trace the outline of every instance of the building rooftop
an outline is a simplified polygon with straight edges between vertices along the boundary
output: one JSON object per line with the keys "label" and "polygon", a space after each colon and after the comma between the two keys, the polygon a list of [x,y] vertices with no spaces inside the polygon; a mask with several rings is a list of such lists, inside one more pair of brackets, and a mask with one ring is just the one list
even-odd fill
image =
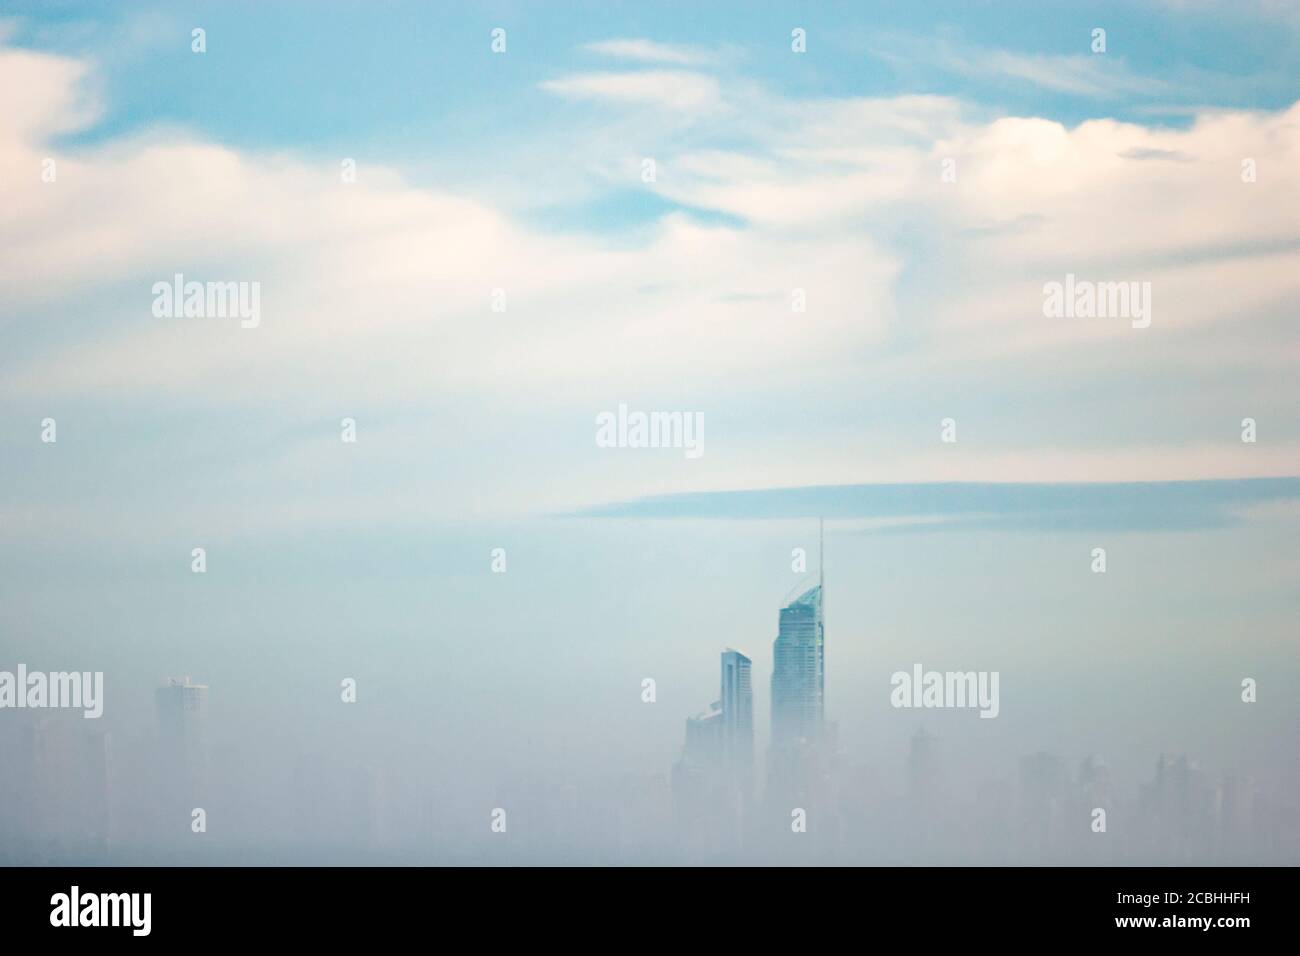
{"label": "building rooftop", "polygon": [[795,600],[790,603],[789,607],[804,606],[815,606],[820,599],[821,589],[821,585],[819,584],[810,588]]}

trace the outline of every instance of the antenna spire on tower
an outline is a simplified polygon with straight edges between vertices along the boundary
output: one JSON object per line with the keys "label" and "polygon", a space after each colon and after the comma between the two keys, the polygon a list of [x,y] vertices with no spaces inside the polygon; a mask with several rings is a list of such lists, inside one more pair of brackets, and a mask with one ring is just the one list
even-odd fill
{"label": "antenna spire on tower", "polygon": [[[824,588],[824,534],[823,519],[819,515],[819,587]],[[823,589],[822,598],[824,603],[824,591]]]}

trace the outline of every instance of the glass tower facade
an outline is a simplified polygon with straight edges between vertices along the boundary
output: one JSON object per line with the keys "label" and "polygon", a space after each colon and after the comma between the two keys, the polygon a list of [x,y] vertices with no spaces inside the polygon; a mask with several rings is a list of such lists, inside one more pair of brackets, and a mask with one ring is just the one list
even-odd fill
{"label": "glass tower facade", "polygon": [[738,650],[728,649],[721,653],[722,755],[724,765],[728,770],[747,772],[753,763],[753,720],[752,661]]}
{"label": "glass tower facade", "polygon": [[772,742],[775,747],[784,747],[800,740],[815,741],[820,739],[824,721],[824,680],[825,674],[823,608],[823,588],[820,582],[780,611],[778,635],[774,643],[771,688],[772,714]]}

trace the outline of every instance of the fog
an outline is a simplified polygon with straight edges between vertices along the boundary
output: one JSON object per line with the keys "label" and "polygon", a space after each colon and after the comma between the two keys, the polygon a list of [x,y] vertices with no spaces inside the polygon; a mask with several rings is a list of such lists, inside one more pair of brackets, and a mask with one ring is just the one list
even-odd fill
{"label": "fog", "polygon": [[[1270,562],[1295,535],[1294,521],[1250,521],[1216,530],[1106,534],[1108,572],[1090,571],[1095,534],[951,529],[886,533],[852,520],[828,522],[826,537],[826,718],[830,729],[809,779],[770,781],[767,770],[772,649],[779,609],[807,576],[791,570],[793,549],[804,548],[816,573],[816,521],[556,517],[500,526],[255,539],[208,549],[206,573],[192,573],[187,549],[32,547],[4,558],[0,669],[104,671],[104,716],[85,720],[77,710],[0,711],[0,855],[6,863],[923,863],[1298,862],[1296,787],[1297,671],[1293,569]],[[752,657],[756,769],[749,790],[718,778],[699,788],[673,787],[687,719],[718,698],[719,652],[728,645]],[[918,665],[942,671],[998,671],[1001,706],[995,720],[971,710],[891,707],[890,676]],[[207,688],[203,712],[179,729],[155,696],[167,679],[185,676]],[[1258,680],[1258,701],[1242,702],[1242,678]],[[1093,808],[1106,809],[1106,832],[1092,832]],[[505,549],[505,571],[492,571],[493,548]],[[791,830],[794,810],[805,811],[805,832]],[[204,831],[194,832],[194,808],[204,810]]]}

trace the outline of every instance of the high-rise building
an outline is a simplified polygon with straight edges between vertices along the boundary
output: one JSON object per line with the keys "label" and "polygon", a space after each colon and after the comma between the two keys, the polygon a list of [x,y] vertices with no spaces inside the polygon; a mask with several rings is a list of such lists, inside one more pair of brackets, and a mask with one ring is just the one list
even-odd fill
{"label": "high-rise building", "polygon": [[160,725],[165,736],[190,736],[200,733],[206,712],[208,687],[194,683],[186,676],[181,678],[168,678],[167,683],[156,690],[156,700]]}
{"label": "high-rise building", "polygon": [[779,805],[791,800],[810,801],[825,793],[829,777],[830,749],[825,720],[824,695],[825,668],[823,611],[824,603],[824,575],[819,557],[819,580],[780,611],[778,633],[773,645],[773,670],[771,680],[771,733],[769,758],[767,762],[767,802]]}
{"label": "high-rise building", "polygon": [[721,757],[725,770],[739,774],[748,774],[753,764],[753,718],[752,661],[740,651],[728,648],[721,654],[721,698],[722,726]]}
{"label": "high-rise building", "polygon": [[159,775],[159,794],[169,813],[184,809],[187,815],[191,808],[202,806],[208,791],[208,762],[206,737],[207,685],[193,683],[188,676],[181,678],[169,678],[165,685],[157,688],[155,696],[160,730]]}
{"label": "high-rise building", "polygon": [[1197,762],[1184,754],[1161,754],[1158,760],[1154,782],[1143,787],[1142,800],[1144,813],[1147,817],[1146,830],[1162,863],[1185,863],[1205,858],[1215,835],[1215,789]]}
{"label": "high-rise building", "polygon": [[821,739],[824,723],[824,688],[825,672],[823,611],[824,573],[817,583],[780,611],[778,635],[773,645],[773,672],[771,681],[772,743],[774,748],[786,747],[801,740],[815,742]]}
{"label": "high-rise building", "polygon": [[687,718],[685,742],[683,750],[683,760],[691,765],[713,769],[720,763],[722,751],[723,724],[724,720],[720,701],[715,701],[703,712],[696,716]]}
{"label": "high-rise building", "polygon": [[194,683],[187,676],[182,678],[169,678],[166,684],[156,690],[156,703],[165,759],[178,762],[196,770],[200,766],[205,750],[205,732],[208,686]]}
{"label": "high-rise building", "polygon": [[721,653],[721,696],[702,713],[686,720],[686,736],[681,758],[673,768],[672,787],[678,831],[690,853],[710,860],[714,854],[736,850],[743,845],[743,832],[752,795],[753,733],[752,660],[739,651],[728,648]]}

